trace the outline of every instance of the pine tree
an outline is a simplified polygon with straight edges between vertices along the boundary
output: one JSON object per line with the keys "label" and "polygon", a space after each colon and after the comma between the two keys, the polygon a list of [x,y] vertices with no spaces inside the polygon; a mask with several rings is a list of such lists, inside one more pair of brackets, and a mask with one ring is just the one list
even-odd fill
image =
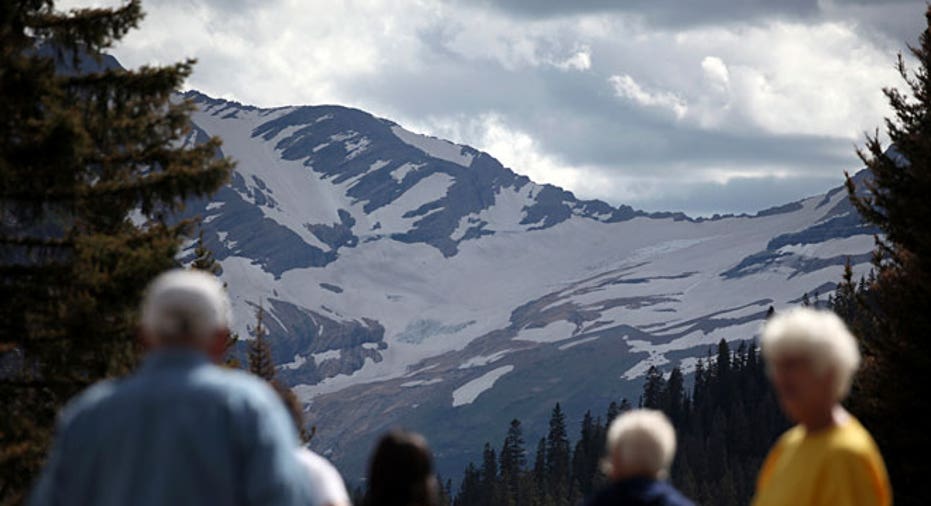
{"label": "pine tree", "polygon": [[303,443],[310,443],[316,433],[317,427],[313,425],[308,431],[303,420],[303,409],[299,400],[295,393],[277,379],[276,370],[270,343],[267,338],[267,333],[264,323],[264,308],[260,305],[256,312],[256,321],[252,332],[254,338],[249,342],[248,361],[248,370],[252,373],[268,382],[277,392],[293,417]]}
{"label": "pine tree", "polygon": [[270,345],[266,337],[267,333],[264,324],[264,309],[260,306],[256,312],[256,320],[253,332],[253,338],[249,345],[248,360],[249,371],[258,376],[271,383],[276,381],[276,371]]}
{"label": "pine tree", "polygon": [[204,234],[203,229],[199,229],[194,251],[194,259],[191,264],[191,269],[201,270],[212,274],[218,277],[222,272],[222,267],[216,260],[211,250],[206,245],[204,239]]}
{"label": "pine tree", "polygon": [[482,497],[482,504],[494,504],[494,498],[498,489],[498,470],[496,453],[489,443],[486,442],[483,451],[482,466],[480,470]]}
{"label": "pine tree", "polygon": [[590,410],[584,414],[581,424],[579,436],[572,454],[572,484],[582,496],[586,496],[592,492],[594,478],[597,471],[597,464],[603,441],[599,441],[599,431],[598,424],[592,415]]}
{"label": "pine tree", "polygon": [[684,377],[681,368],[676,365],[672,370],[666,382],[662,397],[662,409],[668,416],[675,427],[683,421],[684,414],[682,409],[685,402],[685,390]]}
{"label": "pine tree", "polygon": [[518,419],[513,419],[510,423],[510,425],[499,455],[500,463],[500,471],[502,479],[507,489],[508,494],[513,498],[520,498],[519,490],[522,472],[526,463],[526,451],[524,447],[524,442],[521,423]]}
{"label": "pine tree", "polygon": [[661,371],[655,366],[651,366],[648,370],[641,399],[641,405],[643,408],[656,409],[661,409],[663,402],[663,393],[665,389],[665,380]]}
{"label": "pine tree", "polygon": [[482,505],[483,493],[481,479],[481,474],[474,464],[470,463],[465,470],[458,494],[456,495],[455,504],[458,506],[478,506]]}
{"label": "pine tree", "polygon": [[[194,259],[189,268],[208,272],[218,277],[222,272],[222,268],[219,262],[215,258],[212,251],[205,245],[203,229],[199,229],[194,251]],[[224,362],[226,366],[234,368],[240,368],[239,360],[232,354],[239,341],[239,335],[231,331],[225,346],[225,355]]]}
{"label": "pine tree", "polygon": [[552,412],[549,424],[549,429],[546,439],[546,477],[549,493],[555,500],[564,499],[568,495],[569,481],[570,449],[566,424],[566,418],[558,402]]}
{"label": "pine tree", "polygon": [[537,445],[532,473],[537,490],[543,491],[547,480],[546,451],[546,438],[541,438]]}
{"label": "pine tree", "polygon": [[208,196],[227,179],[232,163],[217,156],[218,138],[193,147],[182,147],[190,128],[191,103],[171,99],[192,70],[192,62],[133,70],[106,68],[99,56],[137,26],[143,15],[139,0],[131,0],[117,8],[86,9],[63,13],[55,10],[53,1],[0,1],[0,222],[0,363],[4,364],[0,379],[0,503],[19,503],[45,457],[57,411],[71,397],[98,379],[126,374],[136,362],[135,311],[147,282],[160,272],[176,265],[175,256],[188,223],[170,221],[187,198]]}
{"label": "pine tree", "polygon": [[918,413],[929,412],[931,402],[924,391],[931,368],[931,248],[931,157],[931,10],[930,6],[926,12],[927,27],[921,35],[918,45],[909,48],[919,67],[912,73],[900,54],[896,67],[906,85],[905,92],[892,87],[883,90],[896,116],[885,121],[885,129],[892,146],[888,150],[883,146],[878,132],[867,137],[865,148],[857,151],[869,171],[861,186],[848,174],[847,187],[851,201],[866,221],[879,229],[883,235],[877,238],[873,262],[875,279],[869,287],[871,305],[864,298],[859,301],[860,320],[872,320],[872,336],[855,327],[866,356],[865,365],[856,386],[852,409],[873,432],[888,464],[897,504],[918,504],[926,501],[924,478],[924,457],[931,449],[931,441]]}

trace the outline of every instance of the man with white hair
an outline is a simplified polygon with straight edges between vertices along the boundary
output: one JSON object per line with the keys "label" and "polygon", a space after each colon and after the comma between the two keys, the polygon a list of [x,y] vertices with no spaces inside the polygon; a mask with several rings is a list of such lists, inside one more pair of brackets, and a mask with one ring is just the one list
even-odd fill
{"label": "man with white hair", "polygon": [[221,358],[229,332],[231,307],[224,289],[215,277],[199,271],[175,270],[162,274],[148,288],[141,309],[141,339],[149,352],[138,371],[125,379],[100,382],[80,395],[63,410],[48,463],[30,502],[35,506],[83,504],[123,506],[128,505],[313,505],[307,482],[294,454],[298,443],[292,422],[277,394],[263,381],[246,373],[212,365]]}
{"label": "man with white hair", "polygon": [[659,411],[644,409],[627,411],[612,422],[607,432],[607,455],[604,466],[605,473],[611,483],[592,497],[586,504],[592,506],[648,505],[653,506],[689,506],[693,504],[665,480],[675,454],[676,440],[675,430],[665,415]]}
{"label": "man with white hair", "polygon": [[795,308],[771,318],[764,328],[761,340],[762,354],[781,406],[788,417],[797,424],[779,439],[764,462],[758,477],[754,506],[812,505],[835,505],[889,506],[892,501],[890,487],[883,460],[875,443],[864,427],[840,405],[847,395],[860,361],[857,343],[842,321],[832,312],[801,308]]}

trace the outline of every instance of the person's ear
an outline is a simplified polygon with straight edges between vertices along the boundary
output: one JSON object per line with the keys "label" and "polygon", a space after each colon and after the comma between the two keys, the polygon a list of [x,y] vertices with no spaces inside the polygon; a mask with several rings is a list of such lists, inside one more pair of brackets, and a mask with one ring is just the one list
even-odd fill
{"label": "person's ear", "polygon": [[209,347],[209,354],[212,360],[216,363],[220,363],[223,359],[226,352],[227,345],[230,335],[229,329],[222,329],[215,332]]}

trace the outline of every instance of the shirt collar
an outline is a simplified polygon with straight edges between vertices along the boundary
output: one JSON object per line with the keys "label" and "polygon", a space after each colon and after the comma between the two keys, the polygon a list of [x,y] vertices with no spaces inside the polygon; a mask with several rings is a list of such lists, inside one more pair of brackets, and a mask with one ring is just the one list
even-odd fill
{"label": "shirt collar", "polygon": [[638,477],[629,478],[616,482],[617,486],[624,489],[642,489],[650,486],[659,481],[658,479],[647,477]]}
{"label": "shirt collar", "polygon": [[208,356],[202,351],[192,349],[170,348],[153,351],[147,354],[143,361],[142,370],[146,371],[155,370],[171,369],[175,368],[188,369],[211,363]]}

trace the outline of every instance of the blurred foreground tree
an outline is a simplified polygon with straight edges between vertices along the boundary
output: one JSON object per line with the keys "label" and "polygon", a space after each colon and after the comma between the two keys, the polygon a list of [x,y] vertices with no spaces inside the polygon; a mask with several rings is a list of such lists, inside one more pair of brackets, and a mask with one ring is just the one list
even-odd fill
{"label": "blurred foreground tree", "polygon": [[867,137],[865,149],[857,151],[869,171],[861,186],[848,175],[847,188],[851,200],[866,221],[878,227],[884,236],[877,237],[873,263],[875,275],[856,288],[848,271],[834,303],[860,338],[866,361],[853,395],[851,408],[874,434],[887,462],[897,505],[927,504],[931,494],[924,483],[927,456],[931,448],[931,440],[920,414],[931,412],[931,403],[925,391],[931,369],[931,198],[931,95],[931,9],[926,11],[927,26],[917,46],[909,48],[919,67],[912,73],[900,54],[896,67],[906,84],[906,92],[892,87],[883,90],[895,114],[886,120],[885,129],[892,147],[884,148],[878,132]]}
{"label": "blurred foreground tree", "polygon": [[57,11],[52,0],[9,0],[0,2],[0,302],[0,484],[0,504],[20,503],[44,459],[57,411],[72,396],[98,379],[124,374],[136,362],[135,311],[143,288],[156,274],[172,266],[187,224],[168,221],[188,197],[208,196],[227,179],[232,163],[217,156],[218,138],[190,148],[181,147],[190,130],[189,115],[193,105],[172,98],[190,72],[193,62],[126,71],[101,54],[139,24],[143,15],[139,1],[131,0],[118,7]]}

